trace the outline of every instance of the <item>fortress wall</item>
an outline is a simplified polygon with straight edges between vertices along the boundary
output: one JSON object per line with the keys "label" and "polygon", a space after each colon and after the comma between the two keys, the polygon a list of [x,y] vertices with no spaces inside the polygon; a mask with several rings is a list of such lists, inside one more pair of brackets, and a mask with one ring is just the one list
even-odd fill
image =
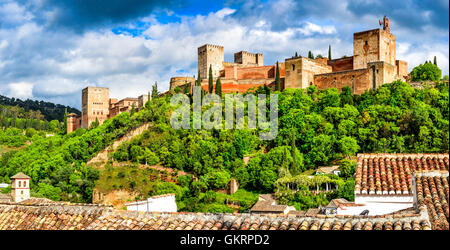
{"label": "fortress wall", "polygon": [[182,86],[186,84],[187,83],[191,82],[191,85],[195,85],[194,84],[196,80],[196,79],[192,77],[172,77],[170,80],[170,90],[168,91],[172,91],[178,86]]}
{"label": "fortress wall", "polygon": [[88,87],[82,90],[82,128],[88,128],[92,122],[98,119],[101,125],[108,117],[109,113],[109,89],[100,87]]}
{"label": "fortress wall", "polygon": [[408,76],[409,72],[408,71],[408,63],[405,61],[400,60],[396,60],[396,72],[397,76],[401,79],[403,79]]}
{"label": "fortress wall", "polygon": [[330,66],[315,62],[314,60],[303,57],[294,58],[286,59],[285,64],[285,88],[306,88],[314,83],[314,75],[319,74],[328,73],[332,71],[332,67]]}
{"label": "fortress wall", "polygon": [[328,60],[327,64],[332,67],[332,72],[337,72],[342,71],[353,70],[353,56],[349,57],[345,57],[337,59],[332,60]]}
{"label": "fortress wall", "polygon": [[380,35],[381,29],[376,29],[372,30],[354,33],[353,42],[353,69],[358,69],[367,68],[367,62],[380,61],[380,50],[379,46],[380,42]]}
{"label": "fortress wall", "polygon": [[352,88],[354,94],[360,94],[371,88],[370,81],[371,83],[370,73],[370,69],[362,69],[358,70],[354,70],[337,72],[322,74],[315,75],[315,84],[320,90],[324,90],[330,88],[337,88],[341,91],[344,86],[348,86],[348,87]]}
{"label": "fortress wall", "polygon": [[210,64],[212,68],[213,77],[220,77],[220,71],[223,70],[224,54],[224,47],[216,45],[205,44],[207,45],[202,46],[198,48],[198,67],[200,74],[201,79],[208,78]]}

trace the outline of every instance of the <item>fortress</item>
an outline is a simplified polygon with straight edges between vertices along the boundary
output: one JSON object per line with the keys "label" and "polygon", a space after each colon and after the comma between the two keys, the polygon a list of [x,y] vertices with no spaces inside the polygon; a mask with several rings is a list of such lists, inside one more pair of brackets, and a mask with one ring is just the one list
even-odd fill
{"label": "fortress", "polygon": [[[388,18],[383,17],[383,28],[353,33],[353,56],[330,60],[326,57],[313,59],[300,56],[288,58],[278,64],[282,89],[289,88],[306,88],[315,84],[318,89],[337,88],[341,91],[343,87],[350,87],[354,94],[360,94],[370,89],[376,89],[383,84],[399,79],[406,81],[408,77],[408,66],[407,62],[396,59],[396,38],[390,31]],[[209,66],[212,70],[213,84],[220,77],[222,86],[222,93],[242,93],[253,88],[266,85],[274,89],[275,85],[276,65],[264,65],[264,58],[262,53],[252,53],[245,51],[241,51],[234,54],[234,62],[224,62],[224,47],[216,45],[207,44],[198,48],[198,68],[203,90],[208,90]],[[82,90],[82,115],[70,114],[67,120],[67,132],[69,133],[81,127],[88,128],[92,122],[98,120],[100,124],[107,119],[126,111],[130,112],[133,106],[137,109],[143,107],[148,100],[148,95],[142,95],[137,98],[126,98],[119,101],[114,98],[109,98],[109,88],[89,87]],[[191,92],[195,81],[194,77],[179,76],[170,78],[170,91],[162,94],[173,93],[177,87],[184,89],[189,86]]]}
{"label": "fortress", "polygon": [[[353,38],[353,56],[330,60],[323,58],[310,59],[303,56],[288,58],[279,64],[279,68],[282,88],[306,88],[313,85],[317,86],[320,90],[335,87],[340,90],[346,86],[352,88],[354,94],[360,94],[369,89],[375,89],[385,83],[389,83],[397,79],[408,80],[408,67],[407,62],[396,59],[395,36],[390,33],[388,18],[383,17],[383,29],[379,28],[371,30],[354,33]],[[220,76],[222,87],[222,92],[245,92],[252,88],[266,85],[274,88],[275,80],[276,65],[263,65],[263,54],[241,51],[234,54],[234,62],[224,62],[224,47],[216,45],[207,44],[198,48],[198,68],[202,82],[202,87],[207,91],[209,69],[211,65],[214,84]],[[191,77],[173,77],[170,83],[170,92],[176,87],[185,88],[188,82],[194,83],[195,79]]]}
{"label": "fortress", "polygon": [[131,112],[133,107],[137,110],[142,108],[148,100],[148,95],[142,95],[137,98],[128,97],[119,101],[117,98],[109,98],[109,88],[101,87],[87,87],[82,90],[82,114],[78,115],[73,113],[69,114],[67,118],[67,133],[70,133],[81,127],[87,129],[91,124],[97,120],[101,124],[106,120],[115,116],[123,112]]}

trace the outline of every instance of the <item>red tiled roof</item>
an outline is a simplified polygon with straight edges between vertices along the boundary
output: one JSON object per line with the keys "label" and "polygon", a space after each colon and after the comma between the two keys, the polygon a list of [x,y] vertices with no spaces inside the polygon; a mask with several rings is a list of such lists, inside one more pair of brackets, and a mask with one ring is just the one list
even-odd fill
{"label": "red tiled roof", "polygon": [[293,215],[273,216],[246,214],[214,214],[192,213],[151,213],[114,210],[114,208],[94,205],[70,204],[25,205],[21,204],[0,204],[0,229],[35,230],[59,230],[78,229],[95,230],[99,229],[118,230],[126,229],[141,230],[166,230],[170,229],[183,230],[247,230],[251,229],[270,230],[412,230],[427,230],[431,229],[428,221],[420,214],[415,213],[409,214],[398,214],[383,216],[357,216],[323,215],[300,216]]}
{"label": "red tiled roof", "polygon": [[415,174],[415,186],[417,197],[416,197],[418,205],[422,207],[425,206],[427,209],[430,221],[434,230],[449,230],[449,177],[448,172],[442,173],[438,171],[433,172],[419,172]]}
{"label": "red tiled roof", "polygon": [[417,171],[435,171],[433,170],[445,171],[449,171],[449,153],[445,154],[358,154],[357,159],[356,175],[355,180],[355,194],[384,195],[394,194],[399,195],[412,195],[412,174]]}

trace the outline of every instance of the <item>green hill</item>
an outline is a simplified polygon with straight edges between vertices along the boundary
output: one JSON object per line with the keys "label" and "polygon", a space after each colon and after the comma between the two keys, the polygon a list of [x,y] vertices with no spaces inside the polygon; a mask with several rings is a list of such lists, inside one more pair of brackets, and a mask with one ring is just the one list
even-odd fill
{"label": "green hill", "polygon": [[81,114],[81,112],[77,109],[59,104],[56,104],[49,102],[33,100],[28,99],[24,101],[20,99],[16,98],[11,98],[4,96],[0,95],[0,105],[9,106],[16,106],[22,108],[27,112],[32,111],[39,111],[43,115],[43,119],[48,121],[57,120],[62,122],[64,118],[65,109],[67,108],[67,113],[72,113]]}
{"label": "green hill", "polygon": [[[177,194],[178,207],[184,211],[231,211],[224,203],[229,198],[242,203],[241,210],[250,207],[251,203],[245,203],[246,197],[255,197],[257,193],[277,191],[275,184],[278,179],[299,174],[336,161],[343,161],[343,175],[337,180],[330,178],[334,182],[344,183],[337,192],[325,196],[315,196],[308,192],[308,186],[301,187],[305,195],[285,202],[303,209],[325,204],[333,197],[351,195],[353,182],[352,177],[354,169],[351,162],[345,160],[359,152],[448,152],[449,122],[449,92],[448,83],[416,90],[406,83],[398,81],[360,95],[353,95],[351,89],[345,87],[341,93],[336,89],[319,90],[314,86],[304,89],[289,89],[279,92],[279,129],[277,139],[270,141],[259,140],[259,130],[215,130],[173,129],[169,122],[171,114],[170,96],[156,98],[150,102],[147,107],[131,116],[124,113],[109,120],[99,127],[89,130],[80,129],[68,135],[56,135],[50,138],[42,138],[19,152],[4,154],[0,161],[0,177],[6,178],[20,171],[32,177],[33,191],[55,199],[89,202],[96,182],[100,177],[104,185],[111,177],[111,182],[131,190],[143,190],[142,196],[172,192]],[[128,131],[146,122],[152,122],[153,126],[141,135],[121,145],[111,157],[112,160],[131,164],[122,173],[108,169],[100,171],[85,166],[85,162]],[[176,183],[144,178],[151,175],[132,164],[145,162],[185,171],[193,175],[180,176]],[[243,192],[234,197],[224,197],[220,192],[226,188],[231,178],[237,179]],[[247,155],[252,156],[246,166],[242,158]],[[258,88],[256,92],[265,93],[268,89]],[[136,185],[151,185],[151,188],[136,187]],[[133,180],[133,175],[140,176],[138,180]],[[113,178],[126,178],[121,181]]]}

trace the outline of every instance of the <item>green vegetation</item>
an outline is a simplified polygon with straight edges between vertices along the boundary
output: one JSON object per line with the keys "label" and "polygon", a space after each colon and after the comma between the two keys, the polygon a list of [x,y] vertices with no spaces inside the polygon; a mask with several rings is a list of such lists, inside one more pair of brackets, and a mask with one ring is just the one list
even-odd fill
{"label": "green vegetation", "polygon": [[[41,118],[36,119],[50,121],[54,120],[63,121],[64,115],[66,108],[69,113],[73,113],[80,114],[81,112],[77,109],[62,105],[48,102],[33,100],[28,99],[24,101],[20,99],[14,98],[10,98],[0,95],[0,106],[10,106],[20,108],[26,111],[21,113],[25,114],[26,112],[40,114]],[[20,119],[21,117],[16,116]]]}
{"label": "green vegetation", "polygon": [[277,60],[276,67],[275,84],[275,91],[281,91],[281,82],[280,75],[279,64]]}
{"label": "green vegetation", "polygon": [[213,79],[212,66],[211,63],[209,69],[208,84],[208,89],[209,93],[213,93],[213,87],[214,89],[213,83]]}
{"label": "green vegetation", "polygon": [[414,81],[439,81],[441,78],[442,72],[437,65],[436,61],[436,57],[435,59],[435,63],[434,64],[430,62],[425,62],[425,63],[415,67],[411,72],[411,80]]}
{"label": "green vegetation", "polygon": [[[292,204],[299,209],[321,206],[334,197],[343,197],[352,201],[354,181],[350,178],[354,175],[354,162],[349,159],[358,152],[448,152],[449,122],[449,83],[439,83],[434,87],[415,89],[405,82],[397,81],[359,95],[353,95],[351,89],[345,88],[340,92],[335,88],[319,91],[314,85],[306,89],[287,89],[279,93],[279,129],[277,139],[270,141],[259,140],[260,130],[217,130],[173,129],[169,123],[171,111],[177,107],[170,107],[170,96],[153,98],[144,109],[134,114],[125,113],[108,120],[100,126],[88,130],[80,129],[68,135],[57,135],[47,138],[36,138],[31,145],[20,151],[5,153],[0,160],[0,176],[5,179],[20,171],[32,177],[32,186],[36,192],[57,199],[55,188],[61,188],[60,199],[89,202],[96,181],[99,188],[109,190],[121,187],[137,191],[142,197],[171,192],[176,193],[179,209],[183,211],[232,211],[231,207],[227,205],[226,199],[240,202],[240,212],[253,205],[245,202],[248,197],[256,197],[250,201],[256,201],[258,193],[277,192],[281,202]],[[87,161],[115,140],[144,122],[151,122],[149,129],[129,142],[123,143],[111,157],[116,162],[158,164],[165,167],[188,172],[188,176],[180,176],[173,180],[166,174],[131,166],[117,169],[108,167],[101,173],[84,165]],[[342,177],[322,175],[311,179],[305,176],[318,166],[327,165],[337,160],[341,162]],[[230,196],[220,193],[228,188],[231,177],[237,179],[242,191]],[[255,89],[257,93],[271,93],[269,87]],[[327,185],[333,186],[333,191],[322,194]],[[243,156],[251,156],[248,165],[244,165]]]}

